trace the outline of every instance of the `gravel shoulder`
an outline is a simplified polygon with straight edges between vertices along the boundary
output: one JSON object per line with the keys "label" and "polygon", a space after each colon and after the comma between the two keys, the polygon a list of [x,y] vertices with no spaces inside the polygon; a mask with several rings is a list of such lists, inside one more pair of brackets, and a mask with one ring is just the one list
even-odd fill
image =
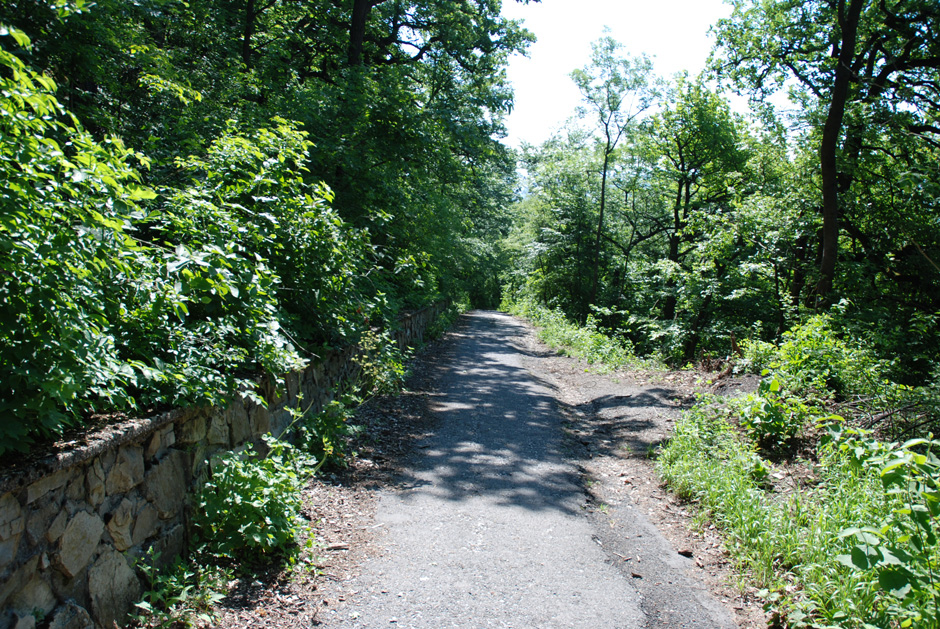
{"label": "gravel shoulder", "polygon": [[678,412],[702,384],[700,376],[689,372],[596,374],[579,361],[557,355],[541,345],[527,324],[502,314],[477,312],[463,318],[446,337],[425,348],[415,360],[407,392],[399,397],[373,400],[361,409],[357,421],[367,426],[351,468],[315,479],[308,487],[306,515],[317,543],[308,565],[242,580],[224,605],[220,627],[369,627],[381,625],[423,627],[468,626],[491,627],[766,627],[761,607],[736,586],[721,543],[711,530],[694,526],[692,513],[661,488],[647,453],[669,435]]}

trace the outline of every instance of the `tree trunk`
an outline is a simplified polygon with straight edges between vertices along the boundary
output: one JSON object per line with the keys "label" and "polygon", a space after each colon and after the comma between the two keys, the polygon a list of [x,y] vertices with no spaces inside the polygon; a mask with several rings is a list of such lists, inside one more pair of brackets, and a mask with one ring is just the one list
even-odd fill
{"label": "tree trunk", "polygon": [[683,352],[685,361],[689,361],[694,359],[696,350],[701,340],[701,331],[707,322],[709,315],[708,310],[713,298],[713,294],[707,294],[694,318],[690,327],[690,333],[685,342]]}
{"label": "tree trunk", "polygon": [[[674,207],[674,221],[673,230],[669,238],[669,248],[667,259],[672,262],[678,264],[679,259],[680,234],[682,227],[682,201],[684,197],[683,192],[685,185],[685,181],[679,181]],[[663,309],[663,320],[671,320],[675,318],[676,311],[677,299],[671,291],[666,297]],[[672,289],[675,287],[675,282],[671,281],[667,283],[667,288]]]}
{"label": "tree trunk", "polygon": [[839,225],[839,191],[837,154],[852,74],[851,65],[855,52],[858,25],[864,0],[852,0],[846,13],[844,2],[840,3],[839,23],[842,29],[842,37],[829,108],[824,126],[820,152],[823,204],[822,255],[820,263],[820,279],[816,289],[817,303],[825,301],[832,290],[838,255]]}
{"label": "tree trunk", "polygon": [[595,241],[595,256],[591,297],[589,306],[596,304],[599,276],[599,269],[601,261],[601,240],[606,200],[606,184],[609,166],[611,150],[609,137],[605,151],[602,175],[602,179],[599,216]]}
{"label": "tree trunk", "polygon": [[789,285],[789,294],[790,298],[789,305],[792,311],[798,310],[802,302],[803,292],[806,282],[806,274],[804,267],[807,257],[807,249],[809,245],[809,239],[807,235],[803,234],[797,238],[795,245],[794,263],[791,278]]}
{"label": "tree trunk", "polygon": [[361,65],[367,20],[373,4],[373,0],[354,0],[353,8],[350,25],[350,41],[348,53],[348,64],[351,66],[357,66]]}
{"label": "tree trunk", "polygon": [[251,70],[251,42],[254,34],[256,14],[255,8],[256,4],[256,0],[247,0],[246,4],[244,29],[242,47],[242,59],[246,70]]}

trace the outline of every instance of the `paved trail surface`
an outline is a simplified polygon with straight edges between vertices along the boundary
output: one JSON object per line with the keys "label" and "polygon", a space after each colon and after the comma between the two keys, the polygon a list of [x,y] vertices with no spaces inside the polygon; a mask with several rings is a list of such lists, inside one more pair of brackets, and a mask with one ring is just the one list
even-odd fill
{"label": "paved trail surface", "polygon": [[[492,627],[624,628],[681,627],[710,629],[736,626],[729,614],[686,574],[687,565],[639,511],[623,504],[616,507],[617,522],[586,515],[586,496],[564,432],[558,392],[537,368],[539,358],[527,350],[526,329],[510,316],[480,311],[470,316],[457,342],[448,372],[442,376],[433,407],[440,420],[436,432],[418,445],[422,456],[396,489],[382,493],[375,522],[387,532],[378,540],[385,552],[363,565],[361,575],[350,585],[358,592],[328,625],[339,627],[487,628]],[[644,575],[637,575],[637,563],[623,560],[626,552],[645,554]]]}

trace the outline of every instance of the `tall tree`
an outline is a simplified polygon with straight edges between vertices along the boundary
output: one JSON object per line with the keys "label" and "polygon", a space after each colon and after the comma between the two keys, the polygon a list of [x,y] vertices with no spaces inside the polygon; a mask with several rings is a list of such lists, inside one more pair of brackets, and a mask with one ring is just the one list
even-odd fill
{"label": "tall tree", "polygon": [[816,295],[819,300],[828,300],[836,275],[840,229],[847,196],[856,178],[856,166],[861,153],[866,149],[863,140],[867,126],[893,127],[921,137],[924,142],[936,145],[940,138],[940,127],[936,122],[940,106],[940,15],[934,0],[736,0],[733,15],[717,25],[719,55],[713,59],[713,67],[743,87],[760,94],[777,89],[788,80],[822,131],[817,143],[822,195],[822,249]]}
{"label": "tall tree", "polygon": [[[671,223],[668,233],[668,250],[666,259],[678,265],[687,252],[681,250],[682,245],[695,239],[695,234],[686,230],[691,214],[696,211],[713,211],[732,197],[732,189],[729,183],[734,174],[744,172],[748,155],[741,149],[740,124],[731,113],[727,101],[707,88],[700,79],[691,81],[681,75],[670,92],[664,110],[653,118],[648,139],[649,160],[657,165],[656,170],[672,187]],[[671,290],[664,301],[663,318],[669,321],[675,317],[676,295]]]}
{"label": "tall tree", "polygon": [[153,158],[153,169],[144,176],[153,184],[178,186],[183,173],[174,163],[182,155],[203,154],[233,119],[244,129],[264,127],[276,116],[300,122],[314,144],[307,165],[311,181],[324,181],[336,192],[335,209],[358,227],[369,228],[387,274],[377,288],[417,302],[479,277],[459,261],[473,240],[483,238],[500,201],[511,191],[512,159],[498,141],[513,97],[504,73],[508,55],[523,50],[533,37],[517,23],[500,17],[500,0],[312,0],[306,3],[289,0],[98,1],[94,8],[62,20],[52,8],[53,0],[12,0],[0,4],[0,22],[21,26],[37,41],[29,60],[58,80],[62,100],[96,134],[114,133]]}
{"label": "tall tree", "polygon": [[651,106],[656,93],[655,81],[652,76],[652,63],[646,55],[634,58],[623,55],[623,45],[607,35],[593,43],[590,63],[582,69],[573,71],[571,76],[581,93],[587,109],[597,127],[601,157],[599,207],[594,246],[595,256],[590,303],[596,302],[601,261],[601,242],[603,234],[607,196],[608,178],[616,149],[636,119]]}

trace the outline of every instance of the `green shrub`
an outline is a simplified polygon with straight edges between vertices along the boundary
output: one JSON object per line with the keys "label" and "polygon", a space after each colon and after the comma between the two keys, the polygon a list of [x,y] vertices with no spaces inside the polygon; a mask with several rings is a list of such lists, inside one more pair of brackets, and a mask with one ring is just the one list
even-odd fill
{"label": "green shrub", "polygon": [[349,438],[358,433],[361,427],[353,425],[348,421],[354,416],[354,408],[360,401],[358,397],[348,394],[329,402],[321,412],[314,414],[304,414],[296,423],[301,447],[317,461],[316,470],[326,464],[344,465],[349,454],[348,448]]}
{"label": "green shrub", "polygon": [[842,397],[854,395],[870,395],[877,392],[885,382],[886,364],[878,359],[860,343],[853,343],[843,338],[832,329],[832,319],[828,314],[811,316],[804,324],[797,325],[785,332],[775,360],[769,365],[787,389],[797,391],[812,389],[821,392],[830,392]]}
{"label": "green shrub", "polygon": [[739,422],[753,441],[766,449],[771,449],[788,443],[803,427],[808,415],[808,409],[797,396],[782,390],[780,381],[766,371],[756,394],[749,394],[728,401],[729,408],[738,418]]}
{"label": "green shrub", "polygon": [[[274,117],[270,127],[243,131],[230,121],[225,132],[211,144],[205,157],[190,157],[177,163],[193,180],[186,188],[167,191],[168,202],[148,227],[158,233],[158,238],[174,246],[211,248],[232,252],[242,266],[253,270],[260,262],[278,279],[268,290],[277,303],[277,319],[297,341],[316,344],[352,343],[370,319],[380,318],[386,305],[383,297],[365,289],[364,278],[374,267],[368,231],[351,228],[330,206],[334,195],[323,183],[308,183],[306,165],[312,145],[297,123]],[[217,304],[209,304],[191,316],[214,315]],[[240,307],[266,293],[246,293]]]}
{"label": "green shrub", "polygon": [[[749,494],[758,488],[767,478],[769,468],[752,446],[739,439],[734,429],[728,421],[729,411],[719,403],[717,398],[704,396],[694,408],[684,414],[676,426],[674,435],[658,455],[658,468],[664,479],[675,493],[684,499],[698,500],[721,493],[721,488],[716,485],[726,480],[735,485],[741,494]],[[714,476],[716,483],[714,487],[707,480]]]}
{"label": "green shrub", "polygon": [[[122,354],[122,342],[114,333],[112,320],[132,297],[150,265],[146,251],[132,236],[132,223],[142,212],[140,204],[155,195],[141,186],[135,164],[148,165],[144,157],[124,147],[116,137],[98,143],[55,100],[53,81],[30,70],[14,55],[0,47],[0,207],[0,452],[25,449],[35,437],[56,434],[88,412],[108,407],[126,408],[134,405],[133,388],[156,375],[145,362]],[[28,46],[28,39],[23,34],[0,26],[0,42]]]}
{"label": "green shrub", "polygon": [[268,437],[265,441],[269,450],[267,456],[259,456],[250,445],[243,453],[226,452],[213,461],[210,476],[196,496],[193,523],[200,544],[210,549],[214,555],[254,558],[266,555],[292,552],[297,538],[302,501],[301,491],[310,476],[315,460],[287,442]]}
{"label": "green shrub", "polygon": [[[141,185],[136,166],[149,166],[145,157],[125,148],[116,137],[97,143],[54,98],[54,82],[29,70],[16,56],[0,48],[0,157],[0,293],[0,453],[27,449],[36,438],[52,438],[96,412],[133,411],[167,405],[224,404],[262,372],[278,374],[303,366],[301,354],[311,355],[322,345],[354,342],[363,329],[392,315],[382,294],[361,284],[375,265],[367,231],[350,228],[331,208],[332,193],[323,185],[308,183],[304,175],[310,144],[294,123],[274,118],[271,126],[242,133],[233,125],[209,147],[206,157],[181,160],[178,164],[193,180],[180,190],[164,189],[162,198]],[[2,27],[0,39],[28,45],[25,35]]]}
{"label": "green shrub", "polygon": [[773,362],[777,360],[778,348],[775,344],[755,339],[744,339],[741,343],[741,349],[743,354],[735,366],[737,372],[760,374],[765,370],[769,368]]}
{"label": "green shrub", "polygon": [[214,606],[224,598],[230,572],[215,566],[204,566],[178,559],[166,568],[158,568],[157,556],[152,551],[136,565],[143,578],[145,589],[140,601],[136,603],[139,613],[133,618],[137,625],[150,628],[163,628],[209,626],[217,621]]}
{"label": "green shrub", "polygon": [[879,478],[887,495],[893,498],[893,508],[881,518],[858,523],[842,531],[841,535],[853,543],[848,553],[840,555],[837,559],[889,595],[884,602],[885,613],[903,627],[940,625],[940,543],[937,536],[937,529],[940,522],[940,460],[936,453],[940,448],[940,441],[932,439],[913,439],[903,444],[881,442],[870,437],[868,433],[834,424],[831,430],[834,444],[862,468]]}
{"label": "green shrub", "polygon": [[400,391],[407,376],[406,362],[408,357],[406,353],[400,351],[397,344],[387,331],[377,330],[367,330],[361,335],[358,347],[360,352],[355,359],[360,369],[358,392],[363,395],[375,395],[392,394]]}
{"label": "green shrub", "polygon": [[895,627],[936,625],[937,586],[934,577],[940,556],[935,531],[940,506],[940,459],[931,454],[940,444],[929,440],[912,441],[902,445],[881,443],[858,431],[844,428],[839,418],[826,418],[832,437],[820,444],[814,482],[777,495],[768,481],[778,474],[726,420],[738,407],[715,398],[707,398],[680,418],[674,438],[660,451],[657,467],[664,480],[675,493],[702,506],[707,517],[721,529],[734,556],[764,590],[768,603],[790,627]]}

